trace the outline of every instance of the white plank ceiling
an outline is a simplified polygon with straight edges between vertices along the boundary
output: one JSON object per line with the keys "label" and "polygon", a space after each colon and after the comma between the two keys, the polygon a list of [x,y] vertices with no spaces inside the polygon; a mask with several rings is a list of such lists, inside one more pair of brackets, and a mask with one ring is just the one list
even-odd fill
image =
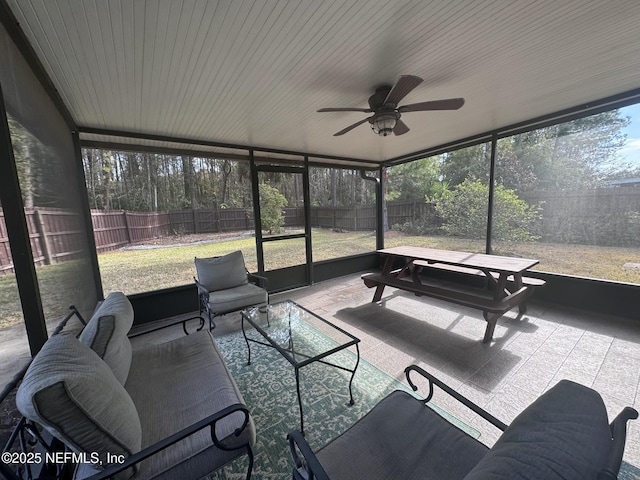
{"label": "white plank ceiling", "polygon": [[[196,1],[185,0],[7,0],[11,8],[78,126],[362,159],[380,162],[616,94],[640,88],[640,0],[433,0],[429,1],[327,0]],[[412,103],[451,97],[464,97],[467,103],[458,111],[405,113],[402,118],[412,130],[403,136],[378,137],[366,123],[342,137],[332,134],[365,117],[363,112],[315,113],[321,107],[368,107],[367,100],[377,85],[392,84],[403,74],[418,75],[426,80],[400,103]]]}

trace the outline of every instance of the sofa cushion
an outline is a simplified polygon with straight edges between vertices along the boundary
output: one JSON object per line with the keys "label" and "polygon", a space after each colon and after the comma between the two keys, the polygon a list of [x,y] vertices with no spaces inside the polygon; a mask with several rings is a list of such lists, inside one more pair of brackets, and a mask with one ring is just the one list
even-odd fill
{"label": "sofa cushion", "polygon": [[462,479],[487,452],[488,448],[450,423],[433,410],[403,391],[394,391],[377,404],[372,410],[345,432],[317,451],[317,456],[330,478],[336,480],[360,478],[375,479],[419,479],[423,480]]}
{"label": "sofa cushion", "polygon": [[133,308],[127,297],[121,292],[111,292],[98,308],[79,336],[80,341],[91,348],[105,361],[121,384],[125,384],[130,368],[132,355],[130,341],[127,336],[133,323],[134,317]]}
{"label": "sofa cushion", "polygon": [[591,389],[567,380],[562,380],[523,411],[504,432],[490,451],[467,476],[464,480],[526,480],[551,479],[574,480],[595,479],[604,465],[612,444],[606,408],[599,394]]}
{"label": "sofa cushion", "polygon": [[[16,400],[18,408],[24,416],[39,424],[76,452],[98,453],[102,462],[106,463],[106,453],[127,456],[140,450],[142,438],[141,424],[133,401],[107,365],[88,347],[80,342],[72,335],[58,334],[48,340],[32,362],[18,390]],[[125,472],[122,477],[129,477],[132,472]]]}
{"label": "sofa cushion", "polygon": [[246,284],[248,281],[244,260],[242,252],[239,250],[223,256],[206,258],[195,258],[195,263],[198,279],[198,281],[210,291],[222,290],[235,287]]}
{"label": "sofa cushion", "polygon": [[[211,334],[207,331],[201,331],[158,345],[147,345],[133,351],[134,359],[126,388],[140,413],[143,435],[143,449],[160,440],[227,407],[244,401],[221,355]],[[213,446],[210,429],[206,428],[140,463],[139,477],[170,480],[175,479],[200,478],[223,465],[238,455],[238,451],[223,451]],[[217,437],[224,440],[227,445],[238,446],[248,442],[253,445],[255,441],[255,429],[252,419],[238,438],[233,433],[244,424],[245,416],[240,413],[234,413],[216,424]]]}

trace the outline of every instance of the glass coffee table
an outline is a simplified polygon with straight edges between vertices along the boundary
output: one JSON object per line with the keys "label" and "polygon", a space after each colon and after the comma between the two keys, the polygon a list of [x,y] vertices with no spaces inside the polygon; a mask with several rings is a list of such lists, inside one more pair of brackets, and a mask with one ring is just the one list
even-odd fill
{"label": "glass coffee table", "polygon": [[[301,431],[304,435],[304,422],[303,409],[300,391],[300,380],[299,369],[316,362],[337,368],[351,373],[349,384],[350,405],[354,404],[352,389],[353,379],[360,360],[359,347],[360,339],[347,332],[292,301],[286,300],[263,307],[252,307],[242,311],[242,329],[248,350],[248,365],[251,365],[251,342],[275,348],[294,368],[299,409]],[[329,361],[328,357],[352,346],[355,347],[356,357],[355,364],[352,369]],[[247,335],[245,327],[245,321],[252,325],[262,338],[253,338]],[[311,341],[310,337],[314,332],[316,337],[318,332],[323,333],[323,341]]]}

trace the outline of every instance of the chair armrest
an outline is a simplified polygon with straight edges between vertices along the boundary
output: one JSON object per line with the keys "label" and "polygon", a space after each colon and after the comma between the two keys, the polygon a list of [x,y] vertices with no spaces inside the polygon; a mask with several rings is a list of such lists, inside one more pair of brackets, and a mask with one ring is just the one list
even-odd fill
{"label": "chair armrest", "polygon": [[509,426],[504,423],[479,406],[460,394],[428,372],[421,368],[415,365],[409,365],[405,370],[405,374],[410,387],[415,391],[419,390],[410,377],[411,372],[415,372],[419,374],[423,377],[428,380],[429,386],[429,393],[427,397],[421,400],[424,404],[430,401],[434,392],[434,385],[436,385],[442,390],[454,398],[503,432]]}
{"label": "chair armrest", "polygon": [[266,290],[267,288],[267,284],[268,280],[266,277],[253,273],[251,273],[247,271],[247,276],[250,283],[253,283],[262,288]]}
{"label": "chair armrest", "polygon": [[208,298],[209,294],[209,291],[204,285],[200,283],[196,277],[193,277],[198,290],[198,294],[201,295],[206,295]]}
{"label": "chair armrest", "polygon": [[189,333],[186,326],[187,322],[194,320],[199,320],[199,326],[195,331],[200,331],[204,328],[205,322],[205,318],[199,315],[183,319],[178,319],[165,324],[133,333],[129,333],[127,336],[129,339],[144,335],[164,329],[182,323],[183,330],[187,336]]}
{"label": "chair armrest", "polygon": [[630,407],[625,407],[615,418],[610,425],[612,440],[612,445],[610,454],[605,467],[598,475],[598,480],[617,480],[622,460],[626,441],[627,421],[638,418],[638,411]]}
{"label": "chair armrest", "polygon": [[[325,471],[303,435],[298,431],[292,431],[287,434],[292,457],[295,463],[295,469],[293,472],[293,480],[330,480],[328,475]],[[298,455],[298,451],[302,454],[303,459]]]}
{"label": "chair armrest", "polygon": [[195,283],[198,290],[198,298],[200,302],[200,309],[201,313],[203,310],[208,311],[208,305],[210,296],[210,292],[204,285],[200,283],[196,277],[193,277]]}
{"label": "chair armrest", "polygon": [[239,436],[249,422],[249,412],[246,406],[242,404],[234,404],[193,424],[158,442],[149,446],[137,453],[130,456],[121,464],[113,465],[108,467],[104,470],[90,477],[86,480],[104,480],[118,473],[134,466],[143,460],[163,450],[185,438],[207,427],[211,427],[211,432],[212,440],[215,446],[223,450],[234,450],[246,447],[250,457],[250,462],[252,462],[252,457],[251,448],[248,442],[234,447],[230,447],[223,445],[221,441],[216,438],[215,429],[216,423],[229,415],[239,412],[244,413],[245,419],[242,426],[236,430],[235,435]]}

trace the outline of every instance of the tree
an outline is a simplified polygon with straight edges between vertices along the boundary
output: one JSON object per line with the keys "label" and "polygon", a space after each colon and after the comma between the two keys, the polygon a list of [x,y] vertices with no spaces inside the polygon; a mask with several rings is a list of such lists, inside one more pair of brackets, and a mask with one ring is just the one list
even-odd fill
{"label": "tree", "polygon": [[443,180],[453,187],[460,184],[469,178],[485,179],[488,183],[491,154],[490,143],[485,143],[446,153],[441,156],[442,166],[441,172]]}
{"label": "tree", "polygon": [[537,172],[541,188],[567,189],[593,188],[601,185],[605,175],[606,165],[614,161],[618,151],[625,144],[626,136],[622,130],[631,122],[628,117],[620,118],[618,109],[605,112],[547,128],[548,137],[553,146],[551,155],[546,158],[547,162],[541,164]]}
{"label": "tree", "polygon": [[22,195],[25,208],[33,208],[35,203],[36,191],[38,187],[38,163],[34,157],[40,149],[38,140],[8,113],[7,117],[16,166]]}
{"label": "tree", "polygon": [[262,227],[263,230],[267,230],[269,234],[282,232],[284,223],[283,208],[287,206],[288,202],[284,195],[281,194],[279,190],[266,183],[259,184],[260,208],[260,212]]}
{"label": "tree", "polygon": [[400,201],[413,202],[418,201],[422,202],[426,198],[430,198],[441,189],[441,161],[440,157],[429,157],[392,167],[387,170],[387,192],[386,199],[389,201]]}
{"label": "tree", "polygon": [[[617,152],[625,143],[624,129],[630,122],[629,117],[621,117],[617,109],[499,139],[496,154],[495,179],[497,183],[519,193],[535,190],[564,190],[598,187],[610,174],[610,166],[616,159]],[[491,144],[485,143],[442,154],[442,178],[452,186],[460,184],[468,178],[482,179],[488,183],[490,174]]]}
{"label": "tree", "polygon": [[185,205],[194,210],[197,206],[196,196],[195,175],[193,164],[193,158],[190,156],[181,156],[182,163],[183,181],[184,189]]}

